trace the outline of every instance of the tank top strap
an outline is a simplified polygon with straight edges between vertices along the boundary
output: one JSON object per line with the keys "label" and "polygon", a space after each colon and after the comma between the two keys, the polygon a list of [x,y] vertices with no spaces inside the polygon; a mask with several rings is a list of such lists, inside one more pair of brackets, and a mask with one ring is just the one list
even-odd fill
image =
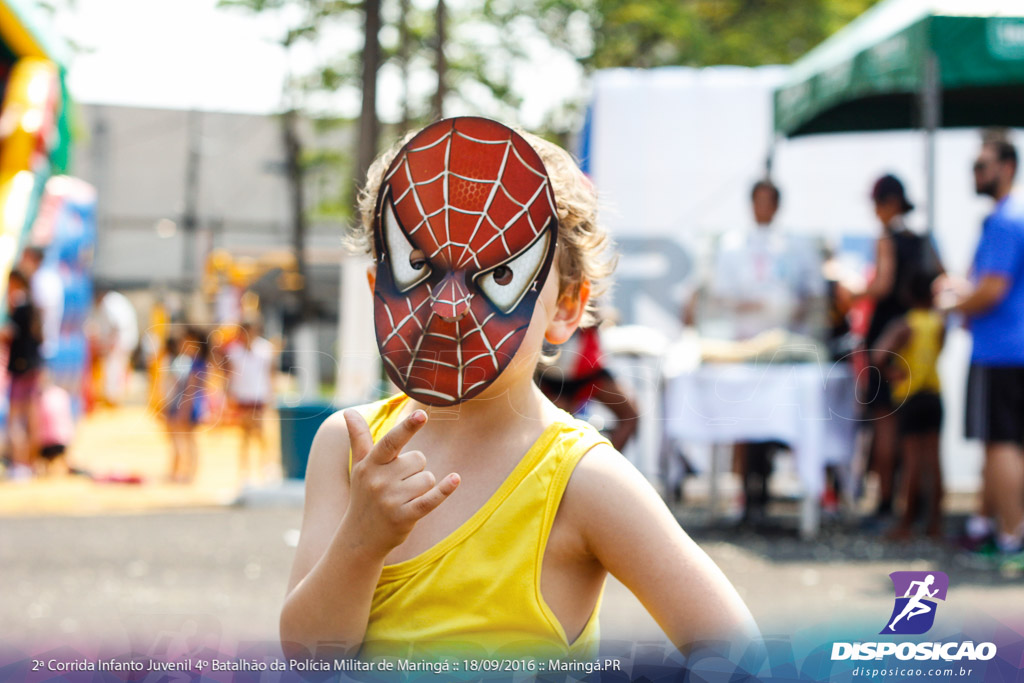
{"label": "tank top strap", "polygon": [[540,522],[534,574],[535,589],[538,605],[549,626],[560,638],[568,648],[569,655],[586,659],[596,657],[600,634],[598,618],[603,590],[591,615],[580,634],[570,643],[562,625],[542,595],[541,582],[543,561],[556,515],[571,477],[581,459],[594,447],[600,444],[610,444],[609,440],[590,425],[567,415],[567,421],[553,443],[549,461],[553,466],[548,480],[544,512]]}
{"label": "tank top strap", "polygon": [[549,481],[548,492],[542,525],[541,554],[543,554],[558,509],[571,476],[582,457],[595,446],[602,443],[610,445],[608,439],[586,422],[573,418],[567,414],[567,418],[560,432],[553,441],[551,448],[555,451],[549,455],[549,461],[554,469]]}

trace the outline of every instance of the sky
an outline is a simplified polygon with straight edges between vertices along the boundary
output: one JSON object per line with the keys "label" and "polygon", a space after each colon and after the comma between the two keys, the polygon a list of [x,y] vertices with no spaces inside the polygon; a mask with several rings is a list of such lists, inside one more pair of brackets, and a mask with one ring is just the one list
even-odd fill
{"label": "sky", "polygon": [[[252,113],[267,113],[281,110],[283,82],[288,67],[284,50],[273,43],[285,18],[279,15],[254,15],[242,10],[218,9],[216,0],[71,0],[72,8],[58,13],[53,20],[57,32],[85,49],[74,56],[68,74],[72,96],[79,102]],[[582,88],[583,80],[578,66],[569,58],[536,39],[528,41],[533,59],[515,73],[517,88],[525,97],[516,122],[527,127],[540,125],[545,112],[566,96],[568,83],[572,89]],[[331,33],[328,47],[308,48],[292,57],[295,72],[307,71],[325,49],[357,51],[362,41],[357,27],[342,27]],[[377,107],[383,120],[398,120],[399,84],[396,75],[381,71]],[[320,102],[321,108],[330,107],[342,115],[355,116],[359,109],[358,94],[350,93],[331,102]],[[482,105],[480,113],[494,113]]]}
{"label": "sky", "polygon": [[82,102],[173,108],[196,108],[261,114],[279,109],[286,65],[283,50],[273,44],[274,22],[269,18],[216,8],[216,0],[75,0],[73,10],[58,13],[53,21],[58,32],[86,49],[73,57],[69,72],[69,86],[75,99]]}

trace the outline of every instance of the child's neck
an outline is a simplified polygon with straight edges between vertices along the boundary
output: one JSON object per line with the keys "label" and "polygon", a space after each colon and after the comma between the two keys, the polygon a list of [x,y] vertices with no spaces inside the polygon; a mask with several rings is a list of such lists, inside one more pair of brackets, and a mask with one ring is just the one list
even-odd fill
{"label": "child's neck", "polygon": [[498,435],[507,429],[522,431],[524,421],[542,425],[545,413],[544,407],[545,399],[529,377],[524,381],[515,382],[490,396],[472,399],[451,407],[436,407],[416,405],[426,410],[430,418],[423,432],[438,430],[450,435],[470,436],[478,434],[485,435]]}

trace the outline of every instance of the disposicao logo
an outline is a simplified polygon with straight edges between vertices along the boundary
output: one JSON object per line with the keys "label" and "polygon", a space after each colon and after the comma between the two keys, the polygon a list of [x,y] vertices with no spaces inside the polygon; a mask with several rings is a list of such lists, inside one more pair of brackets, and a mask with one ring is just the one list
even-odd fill
{"label": "disposicao logo", "polygon": [[924,634],[932,627],[936,614],[937,604],[936,600],[945,600],[948,591],[949,579],[945,573],[938,571],[898,571],[890,574],[895,590],[895,605],[887,623],[880,634],[892,634],[911,635]]}
{"label": "disposicao logo", "polygon": [[[890,574],[895,593],[895,602],[891,615],[879,635],[918,635],[926,633],[934,624],[938,601],[946,599],[949,582],[948,575],[939,571],[898,571]],[[989,642],[948,642],[833,642],[831,660],[877,660],[887,656],[894,656],[900,660],[939,660],[948,661],[965,660],[972,661],[992,659],[996,654],[996,646]]]}

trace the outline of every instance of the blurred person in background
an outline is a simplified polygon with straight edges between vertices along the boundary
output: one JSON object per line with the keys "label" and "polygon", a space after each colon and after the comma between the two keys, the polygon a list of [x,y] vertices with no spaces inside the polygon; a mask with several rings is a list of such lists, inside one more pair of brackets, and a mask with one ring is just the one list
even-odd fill
{"label": "blurred person in background", "polygon": [[[1011,194],[1018,165],[1017,149],[1002,132],[992,131],[985,134],[982,147],[973,168],[976,192],[995,200],[995,208],[984,221],[968,282],[946,278],[937,285],[944,308],[967,317],[973,341],[966,402],[966,436],[984,441],[985,449],[981,513],[968,521],[968,534],[979,539],[992,534],[998,551],[1005,557],[1021,554],[1024,537],[1024,201]],[[991,515],[995,517],[994,524],[987,519]]]}
{"label": "blurred person in background", "polygon": [[196,328],[189,327],[179,345],[169,341],[167,351],[177,351],[169,366],[167,397],[165,416],[172,449],[172,458],[169,480],[174,483],[192,483],[196,475],[198,463],[198,450],[195,429],[203,417],[205,404],[208,355],[208,345],[204,334]]}
{"label": "blurred person in background", "polygon": [[861,295],[871,300],[874,306],[864,343],[868,365],[867,382],[861,386],[861,404],[865,406],[865,416],[873,431],[870,462],[879,479],[879,498],[875,514],[877,521],[887,518],[892,514],[897,452],[900,440],[898,409],[891,392],[889,364],[896,359],[893,353],[875,353],[880,337],[890,324],[907,314],[911,307],[908,295],[909,281],[916,272],[925,276],[929,270],[933,279],[942,272],[941,264],[929,239],[910,230],[904,219],[915,207],[907,198],[902,182],[895,175],[887,174],[878,179],[873,186],[871,196],[875,212],[881,224],[882,233],[876,242],[875,274]]}
{"label": "blurred person in background", "polygon": [[[735,340],[746,340],[772,330],[783,329],[791,332],[808,333],[810,314],[815,302],[825,295],[825,284],[820,261],[794,239],[773,225],[781,200],[780,190],[770,179],[762,179],[753,185],[750,195],[754,226],[722,235],[709,288],[710,302],[716,313],[731,318]],[[737,443],[734,449],[734,470],[744,481],[744,519],[748,521],[762,516],[768,501],[768,479],[772,470],[772,454],[786,445],[773,441]]]}
{"label": "blurred person in background", "polygon": [[95,293],[95,303],[93,321],[93,338],[100,385],[98,394],[107,405],[116,406],[123,401],[128,390],[131,370],[131,358],[139,342],[139,329],[137,315],[130,301],[121,293],[114,291],[106,291],[98,288]]}
{"label": "blurred person in background", "polygon": [[[854,376],[853,359],[861,338],[855,331],[852,319],[856,298],[854,293],[865,289],[859,278],[844,267],[835,247],[828,245],[823,250],[822,274],[825,282],[825,312],[822,336],[833,369],[842,368],[844,372]],[[852,500],[856,495],[857,486],[852,477],[845,477],[836,465],[826,465],[826,486],[822,502],[824,510],[830,513],[837,513],[842,494]],[[834,402],[841,404],[850,398],[847,387],[837,384],[833,385],[826,380],[825,387],[830,407]]]}
{"label": "blurred person in background", "polygon": [[8,346],[9,404],[7,424],[7,436],[13,463],[10,474],[11,479],[21,480],[30,478],[34,471],[38,445],[38,401],[43,361],[41,353],[42,339],[42,326],[39,312],[32,303],[29,280],[24,273],[16,269],[9,273],[7,288],[8,320],[2,331],[2,339]]}
{"label": "blurred person in background", "polygon": [[149,387],[147,405],[153,413],[159,413],[165,401],[165,389],[163,379],[164,371],[171,358],[166,357],[167,341],[170,335],[170,319],[167,308],[161,300],[157,300],[151,307],[148,326],[140,338],[140,349],[145,360],[149,382]]}
{"label": "blurred person in background", "polygon": [[52,382],[49,377],[44,377],[43,386],[40,392],[38,409],[39,417],[39,454],[47,474],[66,473],[71,471],[67,454],[73,440],[75,427],[70,396],[66,390]]}
{"label": "blurred person in background", "polygon": [[935,309],[932,285],[934,279],[930,273],[918,272],[909,279],[908,298],[911,309],[903,316],[890,323],[879,338],[873,351],[872,363],[887,370],[892,400],[901,406],[898,412],[901,455],[904,463],[902,481],[904,507],[899,524],[888,534],[891,540],[909,540],[919,509],[922,496],[927,499],[926,534],[935,539],[942,538],[942,514],[941,509],[943,490],[940,457],[940,434],[943,417],[938,361],[945,339],[945,317]]}
{"label": "blurred person in background", "polygon": [[732,319],[735,340],[746,340],[773,329],[780,329],[806,334],[814,302],[825,295],[825,285],[821,270],[820,258],[803,248],[799,241],[775,226],[774,220],[781,203],[781,192],[771,180],[763,179],[753,185],[750,196],[754,226],[724,233],[717,251],[709,291],[711,302],[717,312]]}
{"label": "blurred person in background", "polygon": [[577,330],[568,341],[559,347],[552,361],[543,363],[538,368],[537,383],[547,398],[560,408],[576,416],[581,416],[590,401],[595,401],[605,406],[615,417],[614,427],[605,434],[616,450],[621,451],[637,431],[639,415],[636,405],[605,366],[600,343],[599,327],[594,326]]}
{"label": "blurred person in background", "polygon": [[[273,401],[274,348],[272,343],[261,336],[261,325],[253,320],[241,324],[239,336],[227,347],[224,355],[227,373],[227,390],[234,412],[238,415],[241,432],[239,475],[243,482],[247,482],[260,472],[265,479],[271,475],[268,449],[263,429],[264,413],[266,406]],[[252,440],[257,441],[260,452],[256,467],[250,467],[249,448]]]}
{"label": "blurred person in background", "polygon": [[41,351],[44,362],[52,359],[57,353],[64,310],[64,286],[60,276],[56,269],[42,266],[46,255],[39,247],[30,246],[25,248],[20,259],[19,268],[30,280],[31,298],[41,317],[42,342]]}
{"label": "blurred person in background", "polygon": [[822,272],[825,283],[825,295],[826,309],[823,339],[831,361],[849,363],[852,354],[857,348],[858,340],[850,320],[850,316],[855,302],[855,292],[863,289],[862,283],[857,282],[845,271],[834,248],[825,248]]}

